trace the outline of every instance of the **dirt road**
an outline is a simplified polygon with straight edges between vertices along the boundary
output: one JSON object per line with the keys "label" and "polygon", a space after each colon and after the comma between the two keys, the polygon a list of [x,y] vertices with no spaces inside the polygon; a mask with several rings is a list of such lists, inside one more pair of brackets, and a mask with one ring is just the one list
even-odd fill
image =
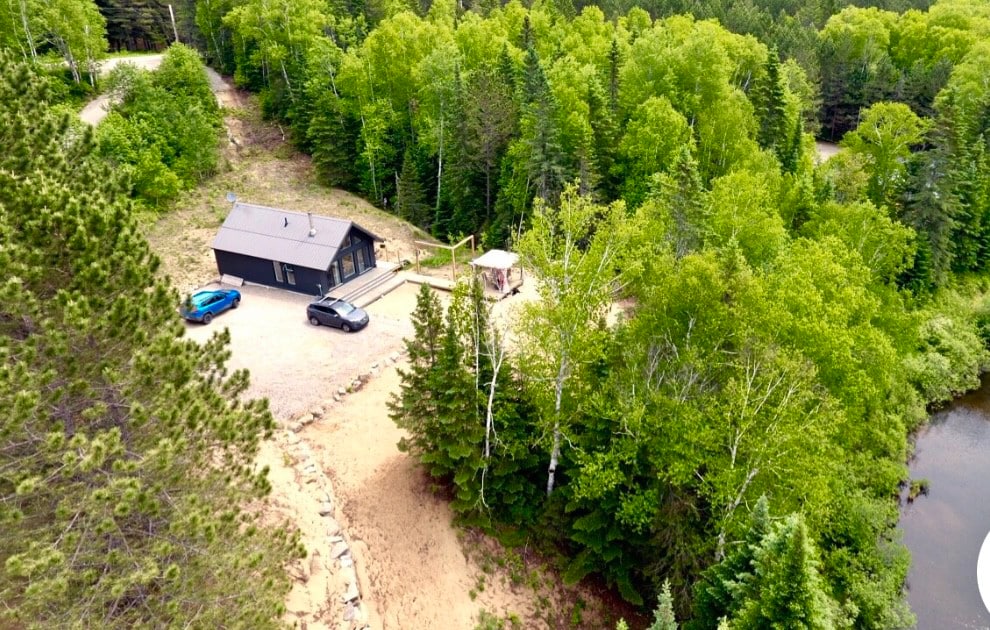
{"label": "dirt road", "polygon": [[[128,63],[145,70],[154,70],[159,67],[163,58],[162,53],[152,55],[115,57],[107,59],[100,63],[100,74],[104,76],[114,68],[123,63]],[[104,93],[88,103],[80,112],[80,119],[87,124],[95,126],[105,118],[108,113],[110,105],[110,96]],[[218,101],[221,105],[225,104],[220,94],[234,89],[231,84],[212,68],[206,68],[212,89],[218,96]]]}

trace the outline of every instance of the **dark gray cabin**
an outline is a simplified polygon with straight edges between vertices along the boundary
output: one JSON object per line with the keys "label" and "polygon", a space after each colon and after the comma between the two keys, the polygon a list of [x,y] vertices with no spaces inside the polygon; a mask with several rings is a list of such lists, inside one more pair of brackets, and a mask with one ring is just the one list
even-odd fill
{"label": "dark gray cabin", "polygon": [[212,245],[220,273],[239,277],[246,281],[314,295],[323,295],[333,287],[343,284],[376,266],[375,242],[384,240],[350,221],[237,202],[219,230]]}

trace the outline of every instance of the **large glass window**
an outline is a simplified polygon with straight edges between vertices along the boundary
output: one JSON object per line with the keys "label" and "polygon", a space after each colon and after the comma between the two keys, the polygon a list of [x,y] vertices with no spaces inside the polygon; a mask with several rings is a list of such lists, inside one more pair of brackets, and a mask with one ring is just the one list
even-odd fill
{"label": "large glass window", "polygon": [[355,267],[354,254],[351,253],[341,257],[342,271],[345,281],[356,274]]}
{"label": "large glass window", "polygon": [[276,281],[280,283],[284,283],[284,278],[282,268],[282,263],[277,261],[273,261],[273,267]]}
{"label": "large glass window", "polygon": [[356,251],[357,257],[357,264],[359,273],[363,273],[368,267],[367,257],[367,253],[366,249],[362,247]]}

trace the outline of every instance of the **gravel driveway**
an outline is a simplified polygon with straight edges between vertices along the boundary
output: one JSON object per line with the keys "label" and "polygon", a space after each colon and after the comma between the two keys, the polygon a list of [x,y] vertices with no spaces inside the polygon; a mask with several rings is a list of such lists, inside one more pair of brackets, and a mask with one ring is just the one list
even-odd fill
{"label": "gravel driveway", "polygon": [[186,329],[189,338],[202,342],[226,326],[231,334],[229,369],[250,369],[251,384],[247,393],[251,397],[268,397],[275,418],[286,419],[299,414],[330,398],[338,388],[345,387],[376,362],[381,366],[389,355],[403,348],[403,338],[411,336],[413,331],[409,316],[415,305],[417,285],[405,284],[367,307],[371,320],[366,328],[352,334],[335,329],[308,324],[305,308],[313,297],[261,286],[249,285],[241,287],[242,301],[239,309],[224,312],[207,325],[187,322]]}
{"label": "gravel driveway", "polygon": [[[114,57],[99,62],[101,75],[105,76],[113,69],[122,63],[132,64],[140,69],[151,71],[156,70],[160,65],[164,55],[159,53],[151,55]],[[101,94],[85,105],[80,112],[80,119],[85,123],[95,126],[107,116],[110,106],[109,95]],[[206,71],[212,90],[217,96],[219,106],[224,107],[223,93],[231,90],[232,86],[218,73],[213,69],[207,66]]]}

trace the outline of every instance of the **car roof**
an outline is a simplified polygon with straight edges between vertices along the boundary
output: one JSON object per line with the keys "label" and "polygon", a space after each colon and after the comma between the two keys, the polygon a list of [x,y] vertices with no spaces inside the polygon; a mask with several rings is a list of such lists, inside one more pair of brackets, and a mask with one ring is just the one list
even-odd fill
{"label": "car roof", "polygon": [[221,290],[202,290],[195,293],[191,296],[192,301],[201,301],[206,299],[215,295],[225,295],[229,293],[227,290]]}
{"label": "car roof", "polygon": [[354,305],[342,299],[326,296],[311,303],[314,304],[318,304],[330,306],[337,303],[344,304],[354,307]]}

